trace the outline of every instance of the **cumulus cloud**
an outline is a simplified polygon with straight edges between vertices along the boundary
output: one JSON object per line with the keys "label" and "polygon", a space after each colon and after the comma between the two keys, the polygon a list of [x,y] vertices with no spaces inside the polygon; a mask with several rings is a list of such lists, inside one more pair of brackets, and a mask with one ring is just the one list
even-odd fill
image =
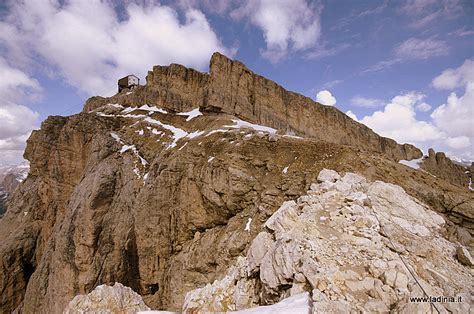
{"label": "cumulus cloud", "polygon": [[422,101],[425,96],[418,93],[411,92],[406,94],[397,96],[392,99],[390,103],[385,106],[383,110],[379,111],[375,111],[372,115],[363,117],[360,121],[383,136],[392,138],[402,143],[411,143],[416,144],[422,142],[440,139],[444,135],[437,128],[428,122],[417,120],[416,117],[415,106]]}
{"label": "cumulus cloud", "polygon": [[34,100],[39,98],[41,94],[41,88],[39,82],[20,70],[9,65],[4,58],[0,57],[0,101],[4,103],[9,102],[15,102],[27,100]]}
{"label": "cumulus cloud", "polygon": [[383,106],[385,102],[383,100],[372,98],[368,98],[360,96],[355,96],[350,101],[352,105],[361,107],[372,108]]}
{"label": "cumulus cloud", "polygon": [[330,91],[326,90],[321,90],[323,91],[319,91],[316,96],[316,101],[324,105],[330,106],[334,106],[336,103],[336,98],[332,95]]}
{"label": "cumulus cloud", "polygon": [[435,109],[431,115],[431,117],[436,125],[442,130],[451,136],[457,137],[460,136],[468,136],[474,139],[474,81],[467,84],[466,90],[464,96],[458,97],[455,93],[451,93],[447,100],[447,103],[442,105]]}
{"label": "cumulus cloud", "polygon": [[132,73],[137,74],[143,78],[152,65],[176,62],[201,69],[206,69],[212,52],[219,51],[229,54],[229,50],[224,47],[201,11],[190,8],[184,11],[184,18],[180,19],[177,12],[170,7],[157,5],[138,5],[133,2],[126,2],[124,15],[120,17],[110,1],[85,1],[73,0],[65,2],[57,0],[42,2],[27,0],[12,3],[8,13],[0,24],[0,40],[9,52],[10,59],[21,64],[29,64],[24,60],[31,60],[39,56],[50,73],[57,73],[69,83],[87,94],[110,94],[114,92],[117,78]]}
{"label": "cumulus cloud", "polygon": [[396,58],[404,60],[422,60],[434,57],[447,55],[449,51],[449,47],[447,45],[445,41],[433,39],[434,38],[421,39],[412,37],[401,43],[395,50],[395,54]]}
{"label": "cumulus cloud", "polygon": [[16,102],[40,98],[41,90],[37,81],[33,79],[26,73],[16,68],[11,67],[6,61],[0,58],[0,164],[4,164],[17,163],[21,161],[26,142],[32,130],[37,126],[39,114],[27,107],[16,103]]}
{"label": "cumulus cloud", "polygon": [[285,0],[246,0],[241,7],[235,9],[231,12],[231,16],[236,19],[249,18],[251,23],[262,30],[266,45],[266,49],[262,51],[262,55],[272,61],[278,61],[284,58],[290,52],[304,50],[315,46],[321,34],[320,19],[320,9],[317,5],[305,0],[283,1]]}
{"label": "cumulus cloud", "polygon": [[432,83],[434,87],[438,89],[451,90],[461,87],[465,87],[469,82],[474,82],[474,59],[467,59],[461,66],[455,69],[448,69],[444,70],[441,74],[434,79]]}
{"label": "cumulus cloud", "polygon": [[416,111],[425,112],[431,110],[431,106],[424,101],[425,95],[413,92],[408,93],[394,97],[384,108],[360,119],[350,111],[345,113],[355,120],[365,124],[381,135],[392,138],[401,143],[411,143],[421,148],[426,152],[428,148],[432,147],[436,150],[446,152],[448,156],[468,160],[474,160],[474,152],[472,148],[474,141],[474,126],[473,122],[474,116],[474,79],[472,73],[473,61],[468,59],[458,68],[445,70],[433,80],[433,85],[439,89],[452,89],[464,87],[464,94],[460,97],[453,91],[448,97],[446,103],[435,108],[427,121],[419,120],[416,116]]}

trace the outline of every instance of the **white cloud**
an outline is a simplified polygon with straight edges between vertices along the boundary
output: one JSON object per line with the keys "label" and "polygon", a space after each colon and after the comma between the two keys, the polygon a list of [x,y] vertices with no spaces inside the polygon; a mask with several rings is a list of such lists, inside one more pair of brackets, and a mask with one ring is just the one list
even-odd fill
{"label": "white cloud", "polygon": [[205,70],[212,52],[219,51],[229,54],[229,50],[224,47],[212,29],[202,12],[194,9],[187,9],[184,13],[184,20],[180,19],[176,11],[168,6],[150,5],[139,6],[133,2],[126,4],[125,19],[119,17],[110,1],[87,1],[73,0],[66,2],[55,0],[40,2],[33,0],[12,3],[9,14],[0,25],[0,40],[8,49],[11,61],[32,60],[39,56],[50,73],[57,73],[69,83],[88,94],[109,94],[114,93],[117,78],[130,73],[138,74],[143,79],[148,70],[154,65],[175,62]]}
{"label": "white cloud", "polygon": [[324,105],[330,106],[334,106],[336,103],[336,98],[332,95],[330,91],[326,90],[321,90],[323,91],[319,91],[316,96],[316,101]]}
{"label": "white cloud", "polygon": [[360,121],[381,135],[392,138],[401,143],[414,143],[412,144],[440,139],[444,135],[434,126],[427,122],[417,120],[414,108],[424,97],[424,95],[412,92],[406,94],[397,96],[392,99],[390,103],[386,105],[383,111],[375,111],[372,115],[363,117]]}
{"label": "white cloud", "polygon": [[395,57],[404,60],[422,60],[438,56],[443,56],[448,54],[449,48],[445,41],[430,38],[426,39],[420,39],[411,37],[399,45],[395,50]]}
{"label": "white cloud", "polygon": [[29,137],[31,130],[35,128],[38,122],[39,114],[25,106],[17,104],[14,102],[31,99],[37,99],[40,95],[41,91],[38,82],[22,71],[9,65],[0,56],[0,164],[17,163],[21,161],[27,138]]}
{"label": "white cloud", "polygon": [[466,148],[471,146],[471,142],[469,137],[465,136],[458,136],[460,137],[448,138],[447,140],[447,144],[452,148],[457,149],[461,149]]}
{"label": "white cloud", "polygon": [[470,138],[474,138],[474,82],[468,83],[464,96],[458,97],[455,93],[451,93],[448,98],[447,103],[442,105],[435,109],[431,115],[431,117],[438,128],[444,131],[449,135],[454,137],[463,136],[469,136]]}
{"label": "white cloud", "polygon": [[373,98],[368,98],[360,96],[356,96],[351,99],[351,104],[356,106],[369,108],[373,108],[381,106],[382,106],[386,103],[382,100]]}
{"label": "white cloud", "polygon": [[358,122],[363,123],[379,134],[396,140],[401,143],[412,143],[426,152],[428,148],[432,147],[437,151],[443,151],[449,156],[466,160],[474,160],[474,152],[471,147],[474,142],[474,99],[474,80],[465,77],[467,72],[459,69],[466,66],[466,61],[462,66],[453,71],[462,78],[451,81],[450,86],[454,88],[466,80],[465,93],[459,97],[455,93],[451,93],[446,103],[437,107],[431,114],[428,121],[419,120],[416,116],[416,110],[425,112],[431,110],[431,106],[424,102],[425,94],[412,92],[394,97],[384,108],[360,119],[351,111],[345,113]]}
{"label": "white cloud", "polygon": [[39,98],[41,94],[41,87],[37,80],[33,79],[24,72],[16,68],[11,67],[0,55],[0,102],[6,103],[7,102],[15,102],[29,99],[30,100],[34,100]]}
{"label": "white cloud", "polygon": [[425,102],[420,102],[422,103],[418,103],[415,107],[416,110],[423,112],[429,112],[427,111],[431,110],[432,106],[428,104]]}
{"label": "white cloud", "polygon": [[444,56],[448,54],[450,49],[445,41],[433,39],[434,38],[420,39],[412,37],[396,46],[393,52],[393,57],[387,60],[380,61],[361,72],[362,74],[367,73],[380,71],[388,69],[397,64],[405,63],[405,62],[417,60],[425,60],[430,58]]}
{"label": "white cloud", "polygon": [[413,21],[408,25],[415,28],[422,28],[434,22],[438,22],[444,19],[453,19],[463,12],[463,5],[460,0],[408,0],[400,6],[400,11],[409,18]]}
{"label": "white cloud", "polygon": [[358,122],[360,121],[358,120],[356,115],[351,111],[350,110],[346,112],[347,113],[345,114],[354,120]]}
{"label": "white cloud", "polygon": [[461,66],[455,69],[447,69],[434,79],[432,83],[434,87],[438,89],[453,90],[453,89],[466,86],[468,82],[474,82],[474,59],[467,59]]}
{"label": "white cloud", "polygon": [[242,6],[232,11],[231,16],[237,19],[248,17],[252,23],[263,31],[264,39],[266,43],[266,49],[262,51],[262,55],[272,61],[278,61],[285,58],[289,51],[295,51],[304,50],[315,46],[318,41],[321,32],[320,21],[320,8],[313,4],[309,3],[305,0],[295,0],[291,1],[277,0],[245,0]]}

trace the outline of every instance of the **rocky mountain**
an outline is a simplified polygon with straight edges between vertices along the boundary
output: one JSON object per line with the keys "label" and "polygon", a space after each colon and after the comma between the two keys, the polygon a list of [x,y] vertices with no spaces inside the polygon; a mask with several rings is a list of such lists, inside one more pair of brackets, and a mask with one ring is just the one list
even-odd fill
{"label": "rocky mountain", "polygon": [[[398,287],[389,276],[404,272],[408,291],[413,293],[412,280],[396,261],[396,252],[411,262],[418,276],[429,283],[434,292],[460,294],[473,291],[467,281],[473,273],[453,255],[459,246],[465,261],[472,252],[474,197],[464,183],[431,174],[429,169],[414,169],[398,162],[423,157],[419,148],[381,137],[333,107],[326,107],[253,73],[241,63],[216,53],[211,60],[209,73],[203,73],[178,65],[156,66],[148,73],[146,85],[122,92],[110,98],[94,97],[86,102],[83,112],[69,117],[51,116],[29,138],[25,154],[31,166],[27,179],[12,192],[7,213],[0,221],[0,286],[2,311],[61,313],[76,295],[86,295],[102,284],[120,283],[138,293],[148,308],[179,311],[185,309],[200,311],[199,295],[207,296],[205,286],[232,276],[232,270],[253,263],[252,273],[238,275],[247,296],[228,304],[228,308],[272,304],[297,292],[312,291],[310,297],[317,303],[313,285],[320,284],[308,277],[335,267],[334,250],[344,239],[355,248],[357,267],[338,265],[342,277],[328,277],[328,290],[317,288],[328,298],[346,293],[332,288],[347,281],[358,282],[362,275],[371,281],[359,292],[347,294],[349,303],[358,309],[370,301],[381,301],[373,306],[386,307],[405,306],[399,300]],[[392,188],[408,208],[402,208],[383,191],[371,204],[360,203],[355,213],[351,204],[357,202],[337,193],[337,188],[319,193],[314,184],[323,169],[334,169],[345,179],[348,173],[356,173],[366,179],[360,187],[339,183],[369,198],[377,180],[401,187]],[[266,244],[271,252],[285,250],[291,245],[316,243],[326,253],[318,257],[310,247],[290,261],[284,274],[275,273],[270,281],[262,280],[262,265],[248,257],[262,238],[269,238]],[[277,218],[283,205],[296,212],[292,219],[309,229],[286,233],[290,244],[281,246]],[[387,264],[376,273],[360,267],[372,254]],[[322,201],[327,208],[312,207],[304,214],[299,205]],[[302,273],[293,263],[306,260],[314,268]],[[272,253],[271,265],[281,265],[282,258]],[[441,258],[442,272],[434,274],[437,256]],[[373,221],[371,211],[376,211],[382,223]],[[325,244],[319,237],[337,236]],[[340,262],[349,262],[351,255],[342,255]],[[454,272],[467,276],[463,282]],[[229,289],[237,282],[230,280]],[[390,238],[396,245],[386,244]],[[333,199],[324,193],[336,194]]]}
{"label": "rocky mountain", "polygon": [[0,166],[0,216],[2,216],[6,210],[6,206],[8,197],[23,180],[27,177],[29,169],[28,163],[22,163],[18,165],[8,166]]}

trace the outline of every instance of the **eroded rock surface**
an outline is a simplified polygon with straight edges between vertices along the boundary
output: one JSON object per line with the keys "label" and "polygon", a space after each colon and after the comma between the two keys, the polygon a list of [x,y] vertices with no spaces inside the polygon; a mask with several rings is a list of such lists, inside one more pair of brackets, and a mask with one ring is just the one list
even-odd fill
{"label": "eroded rock surface", "polygon": [[314,138],[332,143],[349,145],[383,153],[390,158],[398,160],[419,158],[423,155],[419,149],[409,144],[398,145],[394,140],[380,136],[364,125],[355,121],[334,107],[321,105],[307,97],[286,90],[274,82],[254,73],[239,61],[232,60],[221,54],[215,52],[211,58],[209,75],[175,64],[168,66],[156,66],[148,73],[146,86],[140,87],[130,95],[125,92],[109,98],[93,97],[87,102],[84,109],[87,113],[108,103],[118,103],[129,106],[148,103],[176,112],[187,111],[198,106],[203,112],[215,112],[229,114],[250,122],[268,126],[278,130],[283,134],[297,135]]}
{"label": "eroded rock surface", "polygon": [[[456,260],[456,244],[444,238],[445,219],[422,203],[407,194],[401,187],[379,181],[369,182],[363,177],[352,173],[347,173],[341,177],[336,172],[324,169],[318,176],[320,183],[311,185],[311,189],[296,201],[285,202],[265,223],[265,229],[255,237],[245,257],[240,257],[223,278],[186,294],[183,312],[194,313],[239,310],[262,304],[269,304],[306,291],[312,295],[312,313],[361,311],[378,312],[387,312],[394,309],[401,313],[430,312],[430,304],[410,302],[410,297],[424,297],[423,288],[429,296],[442,296],[461,297],[462,302],[436,303],[435,306],[444,312],[467,313],[472,305],[473,281],[472,270]],[[462,261],[469,252],[464,251]]]}
{"label": "eroded rock surface", "polygon": [[68,304],[63,313],[68,314],[95,313],[134,314],[140,311],[150,310],[149,306],[146,306],[141,297],[131,289],[119,283],[115,283],[113,286],[103,285],[97,286],[93,291],[86,295],[78,295]]}
{"label": "eroded rock surface", "polygon": [[[447,236],[452,242],[458,242],[472,254],[474,226],[474,200],[470,191],[422,171],[412,169],[393,161],[393,156],[370,146],[353,147],[311,137],[297,137],[286,134],[284,128],[253,123],[241,119],[239,113],[229,114],[214,108],[204,110],[210,82],[209,75],[175,65],[168,67],[157,67],[149,75],[151,84],[107,98],[93,98],[88,101],[84,112],[70,117],[49,117],[29,139],[25,154],[31,165],[29,176],[12,192],[7,212],[0,221],[0,309],[6,313],[21,309],[26,313],[39,312],[60,313],[76,295],[90,293],[96,286],[118,282],[136,291],[148,306],[155,309],[181,310],[186,293],[222,277],[239,256],[245,256],[253,240],[262,231],[267,220],[286,201],[295,200],[306,193],[323,168],[333,169],[339,173],[356,172],[363,174],[372,181],[381,180],[402,186],[405,191],[445,217]],[[415,226],[415,231],[423,235],[427,230]],[[262,238],[263,243],[271,243],[272,239]],[[327,118],[335,123],[347,121]]]}

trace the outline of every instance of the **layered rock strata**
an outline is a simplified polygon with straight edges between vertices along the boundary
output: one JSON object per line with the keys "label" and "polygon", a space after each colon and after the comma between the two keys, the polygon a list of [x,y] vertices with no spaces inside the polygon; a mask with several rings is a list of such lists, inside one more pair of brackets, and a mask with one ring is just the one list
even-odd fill
{"label": "layered rock strata", "polygon": [[409,160],[422,157],[422,152],[411,144],[398,145],[394,140],[379,136],[366,126],[355,121],[334,107],[321,105],[307,97],[286,90],[274,82],[254,73],[239,61],[232,60],[219,53],[214,53],[211,59],[209,75],[175,64],[168,66],[156,66],[148,73],[146,86],[139,87],[134,93],[134,97],[127,97],[127,91],[110,98],[102,98],[96,97],[89,100],[84,109],[87,113],[107,103],[116,103],[131,105],[149,103],[177,112],[189,110],[198,106],[203,111],[224,113],[236,116],[247,121],[268,126],[277,129],[283,134],[289,134],[315,138],[333,143],[353,146],[384,153],[390,158],[398,160],[403,159]]}

